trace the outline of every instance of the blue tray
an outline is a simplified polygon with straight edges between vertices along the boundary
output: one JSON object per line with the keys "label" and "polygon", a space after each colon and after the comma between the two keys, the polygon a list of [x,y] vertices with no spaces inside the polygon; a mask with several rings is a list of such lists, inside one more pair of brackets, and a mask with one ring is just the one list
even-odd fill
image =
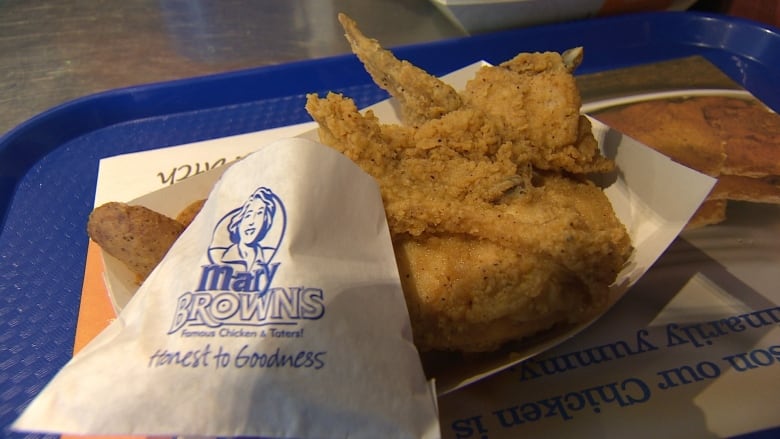
{"label": "blue tray", "polygon": [[[38,115],[0,138],[0,327],[0,421],[5,430],[21,410],[71,357],[88,239],[85,230],[86,219],[92,207],[99,160],[103,157],[261,130],[310,120],[303,107],[306,93],[338,90],[354,98],[362,106],[384,99],[387,95],[374,85],[354,56],[340,56],[117,90],[78,99]],[[497,63],[522,51],[561,50],[580,45],[585,47],[585,61],[577,73],[587,73],[691,55],[702,55],[774,109],[780,111],[780,30],[739,19],[696,13],[648,13],[536,27],[398,48],[396,54],[435,74],[442,74],[481,59]],[[776,437],[780,430],[753,434],[748,437]],[[23,436],[3,431],[12,438]]]}

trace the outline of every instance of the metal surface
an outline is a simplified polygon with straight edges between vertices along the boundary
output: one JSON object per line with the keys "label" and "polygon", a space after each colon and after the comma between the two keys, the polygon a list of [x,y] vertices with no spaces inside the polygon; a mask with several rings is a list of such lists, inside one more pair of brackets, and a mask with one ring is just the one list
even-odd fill
{"label": "metal surface", "polygon": [[431,41],[464,35],[427,0],[216,0],[46,1],[0,0],[0,134],[43,111],[72,99],[116,88],[346,53],[349,49],[336,19],[337,12],[345,12],[357,20],[365,31],[389,47]]}

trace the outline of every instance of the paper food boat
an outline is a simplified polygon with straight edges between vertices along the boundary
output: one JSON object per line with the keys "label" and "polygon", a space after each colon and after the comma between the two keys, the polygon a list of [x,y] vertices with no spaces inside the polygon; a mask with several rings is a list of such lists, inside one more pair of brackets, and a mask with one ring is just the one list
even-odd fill
{"label": "paper food boat", "polygon": [[[610,291],[609,307],[621,298],[653,264],[680,232],[714,185],[714,179],[673,162],[669,158],[593,119],[593,132],[606,155],[616,161],[618,171],[603,178],[602,185],[618,216],[628,229],[635,251]],[[423,360],[429,375],[436,379],[439,395],[447,393],[507,368],[563,342],[587,327],[591,321],[575,326],[548,332],[527,340],[509,345],[496,352],[465,358],[454,354],[436,353],[424,355]],[[191,202],[205,198],[226,167],[222,166],[133,200],[129,204],[139,204],[173,217]],[[118,313],[131,298],[137,287],[133,280],[134,276],[118,261],[103,252],[105,269],[104,278],[113,305]],[[484,63],[476,63],[442,77],[457,89],[462,89]],[[398,123],[399,119],[393,100],[386,100],[370,107],[383,123]],[[213,142],[215,148],[229,149],[231,141],[231,137],[199,142],[199,147]],[[299,137],[318,140],[316,129],[300,133]]]}

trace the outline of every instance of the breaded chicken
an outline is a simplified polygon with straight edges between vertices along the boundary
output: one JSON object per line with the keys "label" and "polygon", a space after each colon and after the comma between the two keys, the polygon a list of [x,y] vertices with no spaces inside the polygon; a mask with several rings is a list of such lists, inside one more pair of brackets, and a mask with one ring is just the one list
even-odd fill
{"label": "breaded chicken", "polygon": [[200,211],[205,203],[206,199],[201,199],[193,202],[188,205],[182,210],[178,214],[175,218],[177,222],[181,223],[185,228],[189,226],[194,219],[194,218]]}
{"label": "breaded chicken", "polygon": [[780,204],[780,116],[754,99],[725,96],[687,96],[638,102],[601,111],[594,116],[611,127],[661,152],[676,161],[698,171],[717,178],[717,182],[702,205],[686,225],[687,230],[726,221],[727,205],[730,200]]}
{"label": "breaded chicken", "polygon": [[[589,121],[580,114],[581,99],[572,72],[582,62],[582,48],[575,48],[561,54],[553,52],[537,53],[522,53],[498,66],[486,67],[480,70],[461,94],[442,81],[408,62],[398,59],[376,41],[362,34],[353,20],[343,14],[338,15],[352,49],[376,83],[391,94],[399,103],[402,120],[406,126],[421,128],[428,123],[446,116],[451,120],[463,121],[450,115],[464,110],[483,119],[470,121],[470,134],[489,131],[498,141],[512,143],[515,163],[531,161],[538,169],[561,170],[576,173],[605,172],[611,169],[612,163],[601,156],[597,143],[592,135]],[[436,140],[441,138],[438,133],[427,134],[424,129],[416,137]],[[450,125],[446,121],[441,127],[454,133],[464,125]]]}
{"label": "breaded chicken", "polygon": [[309,94],[306,108],[319,125],[320,140],[345,154],[379,182],[418,349],[472,352],[494,350],[509,341],[531,336],[554,325],[580,322],[600,312],[606,303],[609,287],[630,255],[632,243],[602,190],[583,177],[587,173],[612,171],[614,164],[601,155],[588,120],[579,114],[580,97],[571,73],[581,59],[580,49],[565,53],[521,54],[499,66],[482,68],[461,94],[458,104],[426,114],[425,103],[439,99],[430,93],[431,76],[423,74],[398,75],[410,68],[376,43],[365,44],[351,22],[343,18],[354,49],[374,78],[403,77],[403,85],[390,87],[393,96],[404,95],[400,102],[403,115],[414,114],[413,121],[398,125],[380,123],[371,111],[360,113],[351,99],[331,92],[323,98]]}

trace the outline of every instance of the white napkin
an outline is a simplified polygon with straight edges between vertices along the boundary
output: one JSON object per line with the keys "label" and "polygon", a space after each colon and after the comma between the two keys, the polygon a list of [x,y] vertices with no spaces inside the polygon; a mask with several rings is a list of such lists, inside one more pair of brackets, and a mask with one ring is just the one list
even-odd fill
{"label": "white napkin", "polygon": [[379,190],[374,180],[338,152],[306,139],[284,139],[264,147],[226,170],[200,213],[117,319],[64,367],[12,425],[14,430],[76,434],[310,437],[431,438],[440,436],[434,392],[425,378],[411,332]]}

